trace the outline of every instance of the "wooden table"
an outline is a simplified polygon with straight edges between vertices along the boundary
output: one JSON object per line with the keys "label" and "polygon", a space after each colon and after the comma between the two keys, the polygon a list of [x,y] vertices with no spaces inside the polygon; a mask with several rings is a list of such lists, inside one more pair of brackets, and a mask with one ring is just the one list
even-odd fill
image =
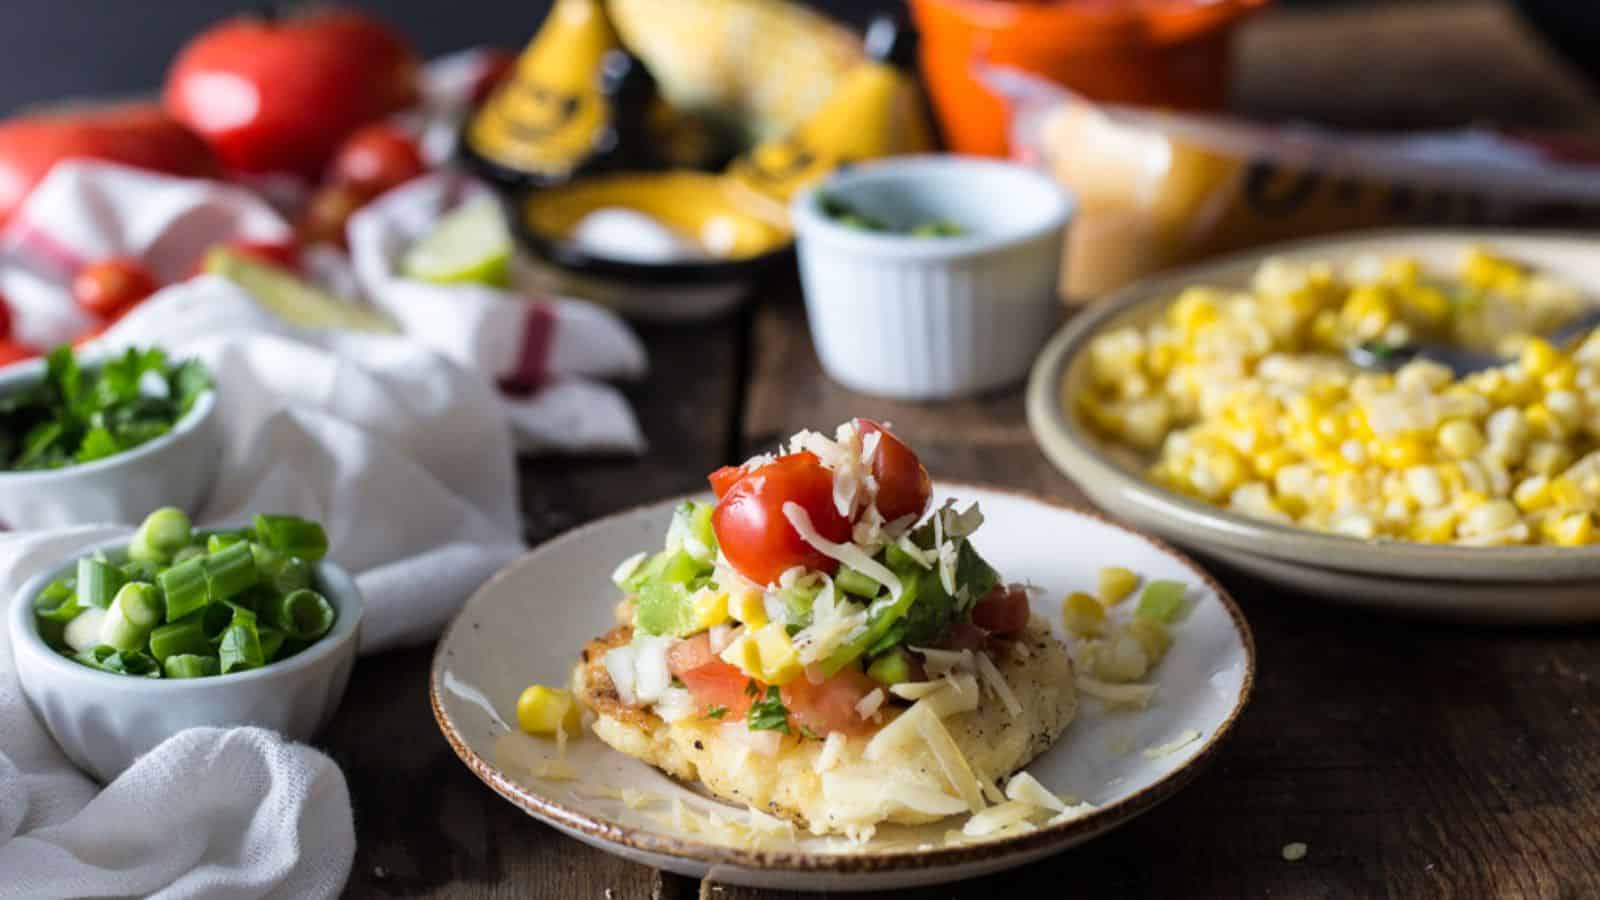
{"label": "wooden table", "polygon": [[[1005,875],[899,895],[905,897],[1443,896],[1600,897],[1600,633],[1595,630],[1496,630],[1420,624],[1326,606],[1223,572],[1256,631],[1260,676],[1253,703],[1215,764],[1167,805],[1088,845]],[[530,544],[632,504],[702,488],[704,472],[762,450],[801,426],[827,426],[858,413],[892,420],[936,475],[991,481],[1081,502],[1080,492],[1045,461],[1028,434],[1017,392],[937,408],[880,402],[838,388],[821,375],[807,335],[791,272],[765,287],[760,305],[728,321],[687,328],[641,327],[652,353],[652,378],[627,388],[653,447],[647,459],[528,460],[522,465],[525,536]],[[357,669],[340,718],[323,742],[348,775],[360,842],[348,893],[363,897],[777,898],[784,895],[696,882],[627,863],[557,834],[491,793],[457,761],[433,724],[425,693],[431,646],[364,659]],[[1384,126],[1459,124],[1480,117],[1538,125],[1595,127],[1600,106],[1507,12],[1492,3],[1443,3],[1338,12],[1273,13],[1258,20],[1243,43],[1239,106],[1258,113]],[[1280,848],[1292,840],[1309,844],[1303,861],[1283,861]]]}

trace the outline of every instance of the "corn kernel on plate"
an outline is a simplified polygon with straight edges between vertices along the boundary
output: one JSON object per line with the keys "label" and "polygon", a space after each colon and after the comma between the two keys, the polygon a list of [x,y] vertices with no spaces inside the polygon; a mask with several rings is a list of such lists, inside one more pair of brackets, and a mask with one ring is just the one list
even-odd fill
{"label": "corn kernel on plate", "polygon": [[[575,725],[571,696],[561,689],[533,690],[530,685],[566,685],[583,643],[615,625],[617,559],[659,542],[682,499],[650,504],[588,524],[534,549],[489,581],[468,601],[437,647],[429,685],[434,715],[455,752],[488,786],[531,815],[586,843],[651,866],[732,883],[806,891],[884,889],[941,883],[1016,866],[1090,839],[1147,811],[1183,787],[1213,755],[1248,701],[1254,677],[1254,645],[1248,628],[1233,601],[1195,563],[1142,534],[1041,498],[977,485],[936,482],[933,501],[979,502],[988,520],[981,535],[983,554],[999,570],[1030,581],[1030,612],[1071,647],[1081,704],[1058,741],[1005,784],[1009,792],[970,817],[964,813],[921,825],[884,825],[873,833],[820,835],[719,797],[615,749],[597,736],[595,711],[584,711]],[[1171,623],[1150,630],[1145,611]],[[770,765],[770,758],[751,755],[748,766]]]}
{"label": "corn kernel on plate", "polygon": [[[1048,344],[1033,370],[1027,398],[1030,424],[1045,453],[1103,508],[1189,548],[1290,587],[1339,601],[1487,623],[1600,621],[1600,334],[1583,335],[1562,348],[1540,338],[1600,300],[1600,240],[1584,235],[1394,229],[1268,248],[1136,283],[1074,319]],[[1506,365],[1459,377],[1436,362],[1414,361],[1391,373],[1365,372],[1347,362],[1346,349],[1362,344],[1450,343],[1500,353]]]}

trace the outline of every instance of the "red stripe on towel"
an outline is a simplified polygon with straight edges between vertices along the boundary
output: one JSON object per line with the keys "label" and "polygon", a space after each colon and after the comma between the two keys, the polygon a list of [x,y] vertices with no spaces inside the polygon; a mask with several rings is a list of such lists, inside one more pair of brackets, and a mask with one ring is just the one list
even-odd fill
{"label": "red stripe on towel", "polygon": [[511,371],[502,377],[500,382],[502,389],[512,393],[531,393],[543,385],[549,374],[547,370],[556,324],[556,317],[551,305],[541,301],[533,301],[528,304],[523,326],[523,334],[517,357]]}

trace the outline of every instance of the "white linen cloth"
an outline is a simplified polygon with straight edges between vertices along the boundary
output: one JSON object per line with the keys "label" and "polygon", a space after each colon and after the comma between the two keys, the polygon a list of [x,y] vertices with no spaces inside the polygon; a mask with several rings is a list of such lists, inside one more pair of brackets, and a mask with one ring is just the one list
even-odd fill
{"label": "white linen cloth", "polygon": [[[301,265],[328,289],[387,313],[408,338],[436,350],[506,390],[498,405],[523,451],[643,452],[645,442],[625,398],[601,378],[637,378],[647,371],[646,351],[617,315],[591,303],[478,285],[436,285],[399,276],[399,258],[452,207],[489,190],[459,172],[444,170],[417,178],[379,197],[355,215],[347,228],[351,257],[327,245],[305,248]],[[292,230],[261,196],[240,186],[201,179],[184,179],[101,162],[67,161],[54,167],[0,234],[0,292],[12,306],[15,335],[41,349],[75,338],[94,323],[71,301],[70,276],[83,265],[112,256],[130,256],[143,262],[164,283],[180,282],[215,243],[233,240],[276,242],[292,240]]]}
{"label": "white linen cloth", "polygon": [[[495,390],[482,378],[406,337],[309,333],[277,321],[228,280],[209,276],[170,286],[125,317],[100,340],[109,347],[160,344],[176,358],[200,357],[216,378],[224,444],[221,470],[198,524],[239,525],[254,511],[277,511],[313,517],[328,527],[332,558],[354,574],[367,603],[360,650],[367,652],[430,639],[472,589],[521,550],[512,441]],[[171,738],[101,791],[61,754],[20,696],[7,639],[0,635],[0,896],[51,898],[75,896],[238,897],[332,897],[341,890],[354,855],[354,834],[347,788],[340,770],[322,754],[258,729],[190,730]],[[0,535],[0,606],[27,599],[13,597],[23,580],[83,548],[128,531],[125,525]]]}

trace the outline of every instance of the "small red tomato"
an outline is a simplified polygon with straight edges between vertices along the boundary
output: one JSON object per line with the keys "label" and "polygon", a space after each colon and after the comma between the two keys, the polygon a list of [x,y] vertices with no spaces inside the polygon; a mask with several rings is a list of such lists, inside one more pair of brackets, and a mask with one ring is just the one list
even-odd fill
{"label": "small red tomato", "polygon": [[758,585],[770,585],[786,570],[795,566],[832,573],[838,563],[811,546],[795,531],[782,510],[791,501],[805,510],[816,532],[833,543],[850,540],[851,524],[834,506],[832,473],[822,465],[814,454],[803,452],[784,456],[740,477],[719,500],[711,519],[720,549],[736,570]]}
{"label": "small red tomato", "polygon": [[392,125],[380,123],[363,127],[351,135],[342,145],[333,160],[330,171],[333,180],[357,185],[370,189],[376,195],[424,173],[427,167],[416,141],[404,130]]}
{"label": "small red tomato", "polygon": [[73,279],[71,288],[74,299],[85,310],[102,318],[114,318],[155,292],[158,287],[156,280],[146,267],[137,261],[126,257],[114,257],[90,264],[79,270]]}
{"label": "small red tomato", "polygon": [[975,607],[972,614],[973,624],[992,634],[1007,636],[1020,632],[1028,624],[1030,613],[1027,590],[1023,585],[1000,586],[996,585]]}
{"label": "small red tomato", "polygon": [[873,474],[878,483],[876,506],[885,521],[893,521],[905,516],[921,517],[931,497],[931,478],[914,452],[879,423],[868,419],[856,419],[857,426],[864,437],[875,432],[880,435],[878,447],[873,462]]}
{"label": "small red tomato", "polygon": [[335,183],[317,190],[297,224],[297,237],[303,244],[330,243],[342,248],[347,246],[346,225],[350,216],[374,197],[375,193],[368,188],[348,183]]}
{"label": "small red tomato", "polygon": [[0,366],[8,365],[37,357],[40,353],[37,349],[17,341],[8,338],[0,339]]}
{"label": "small red tomato", "polygon": [[724,466],[710,473],[708,480],[716,498],[720,500],[727,492],[745,473],[742,467],[736,466]]}

